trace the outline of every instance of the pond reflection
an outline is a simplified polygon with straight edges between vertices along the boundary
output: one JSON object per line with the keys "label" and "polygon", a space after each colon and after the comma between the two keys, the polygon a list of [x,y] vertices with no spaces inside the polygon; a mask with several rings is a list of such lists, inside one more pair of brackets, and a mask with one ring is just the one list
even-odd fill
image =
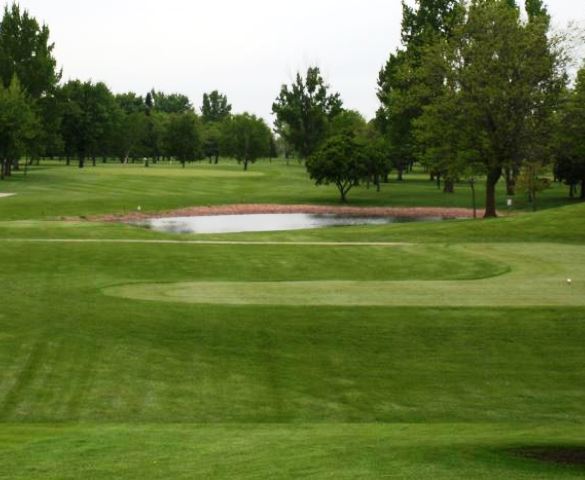
{"label": "pond reflection", "polygon": [[207,216],[177,217],[152,219],[136,223],[160,232],[200,234],[256,232],[283,231],[291,230],[312,229],[339,226],[366,225],[380,225],[398,223],[441,221],[442,217],[377,217],[313,214],[247,214],[243,215],[229,215]]}

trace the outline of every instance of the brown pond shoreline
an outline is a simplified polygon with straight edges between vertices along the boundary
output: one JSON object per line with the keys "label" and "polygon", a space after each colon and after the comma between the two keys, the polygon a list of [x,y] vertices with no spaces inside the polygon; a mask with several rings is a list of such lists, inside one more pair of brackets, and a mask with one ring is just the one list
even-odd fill
{"label": "brown pond shoreline", "polygon": [[460,208],[422,207],[363,207],[316,205],[289,205],[267,204],[234,204],[236,205],[197,206],[159,212],[144,212],[138,211],[130,213],[82,217],[87,220],[102,222],[127,222],[161,218],[178,217],[259,214],[327,214],[362,217],[387,217],[410,218],[438,217],[450,219],[473,218],[473,210]]}

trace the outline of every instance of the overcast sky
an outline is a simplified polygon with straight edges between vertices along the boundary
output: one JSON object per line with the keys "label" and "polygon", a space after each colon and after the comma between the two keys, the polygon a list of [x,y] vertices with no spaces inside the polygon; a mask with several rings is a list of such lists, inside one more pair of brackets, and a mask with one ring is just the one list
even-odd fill
{"label": "overcast sky", "polygon": [[[64,72],[64,79],[75,78],[106,82],[115,92],[134,91],[143,94],[153,87],[160,91],[186,93],[196,106],[200,106],[203,92],[217,89],[227,94],[236,112],[251,111],[271,121],[271,105],[282,83],[289,83],[297,70],[317,63],[332,87],[340,92],[347,107],[359,110],[369,119],[378,107],[375,92],[377,75],[391,51],[398,45],[401,15],[400,0],[41,0],[19,0],[21,5],[29,10],[33,16],[49,25],[57,59]],[[584,0],[549,0],[548,4],[557,25],[585,17]]]}

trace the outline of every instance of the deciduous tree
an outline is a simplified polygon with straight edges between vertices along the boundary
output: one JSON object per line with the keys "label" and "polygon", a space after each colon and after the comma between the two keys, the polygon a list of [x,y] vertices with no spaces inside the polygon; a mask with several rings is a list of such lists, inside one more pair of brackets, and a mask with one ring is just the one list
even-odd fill
{"label": "deciduous tree", "polygon": [[227,96],[218,92],[216,89],[210,93],[205,93],[203,96],[203,101],[201,109],[202,118],[204,122],[221,122],[231,116],[232,106],[228,102]]}
{"label": "deciduous tree", "polygon": [[225,146],[227,152],[243,164],[244,170],[248,170],[249,164],[254,163],[260,158],[269,156],[272,133],[270,129],[262,119],[247,113],[235,115],[224,123],[222,144]]}
{"label": "deciduous tree", "polygon": [[585,65],[578,72],[574,89],[567,93],[563,107],[560,111],[556,139],[556,159],[555,172],[558,178],[566,183],[570,189],[570,196],[574,197],[578,186],[581,186],[580,198],[585,201]]}
{"label": "deciduous tree", "polygon": [[51,93],[61,78],[61,72],[57,70],[57,64],[53,54],[54,46],[49,40],[49,28],[45,25],[40,25],[26,10],[22,11],[17,3],[5,6],[4,13],[0,26],[0,77],[5,87],[8,87],[14,76],[18,77],[22,89],[33,99],[38,99],[47,94]]}
{"label": "deciduous tree", "polygon": [[22,89],[16,76],[14,76],[12,81],[7,88],[0,84],[0,179],[10,176],[13,163],[17,159],[24,153],[37,133],[38,127],[37,118],[34,113],[33,108]]}
{"label": "deciduous tree", "polygon": [[[522,22],[519,10],[504,0],[474,0],[469,7],[465,21],[448,40],[437,44],[427,52],[427,63],[439,62],[442,66],[443,84],[447,86],[439,95],[435,95],[423,112],[442,121],[433,128],[443,128],[450,133],[441,139],[438,131],[428,136],[435,138],[426,145],[438,152],[449,147],[446,138],[455,138],[457,153],[465,156],[466,161],[481,166],[486,178],[486,217],[496,216],[496,186],[505,168],[520,164],[523,160],[538,161],[546,149],[543,144],[550,143],[552,130],[551,115],[558,102],[558,95],[564,85],[565,77],[561,57],[548,39],[548,22]],[[426,119],[425,127],[431,129],[431,119]]]}
{"label": "deciduous tree", "polygon": [[299,72],[295,81],[291,86],[283,85],[279,95],[273,105],[272,110],[276,117],[275,125],[277,131],[295,150],[302,158],[306,158],[312,154],[327,135],[329,122],[337,115],[343,111],[342,102],[338,93],[330,94],[329,87],[325,82],[318,67],[310,67],[304,79]]}
{"label": "deciduous tree", "polygon": [[184,168],[186,162],[190,162],[199,158],[201,146],[200,120],[194,112],[188,112],[179,114],[172,114],[169,119],[165,141],[167,150],[169,154],[181,162]]}
{"label": "deciduous tree", "polygon": [[342,202],[347,202],[347,196],[350,190],[359,184],[368,174],[366,153],[363,143],[357,141],[353,134],[344,133],[328,138],[306,162],[306,166],[311,178],[319,185],[326,185],[333,184],[337,187]]}

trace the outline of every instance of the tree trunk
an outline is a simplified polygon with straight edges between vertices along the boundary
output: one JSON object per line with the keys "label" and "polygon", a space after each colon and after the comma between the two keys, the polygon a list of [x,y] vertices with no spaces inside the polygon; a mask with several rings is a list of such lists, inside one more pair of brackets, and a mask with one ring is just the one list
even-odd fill
{"label": "tree trunk", "polygon": [[398,173],[397,180],[399,181],[403,181],[403,177],[404,169],[402,164],[401,164],[398,169]]}
{"label": "tree trunk", "polygon": [[454,193],[454,180],[450,178],[446,178],[444,182],[444,187],[443,192],[446,193],[450,193],[450,194]]}
{"label": "tree trunk", "polygon": [[584,178],[581,183],[581,193],[580,198],[581,200],[585,200],[585,178]]}
{"label": "tree trunk", "polygon": [[4,179],[11,176],[11,170],[12,160],[6,159],[4,159],[4,160],[0,162],[0,169],[1,179]]}
{"label": "tree trunk", "polygon": [[509,196],[514,196],[515,194],[516,180],[513,170],[509,168],[508,167],[505,171],[506,185],[506,194]]}
{"label": "tree trunk", "polygon": [[489,171],[486,182],[486,208],[484,218],[497,218],[496,199],[496,186],[502,174],[502,168],[494,168]]}
{"label": "tree trunk", "polygon": [[470,184],[472,193],[472,198],[473,214],[473,218],[477,220],[477,204],[476,197],[475,180],[473,179]]}
{"label": "tree trunk", "polygon": [[85,164],[85,159],[83,156],[79,158],[79,167],[80,169],[84,168]]}

